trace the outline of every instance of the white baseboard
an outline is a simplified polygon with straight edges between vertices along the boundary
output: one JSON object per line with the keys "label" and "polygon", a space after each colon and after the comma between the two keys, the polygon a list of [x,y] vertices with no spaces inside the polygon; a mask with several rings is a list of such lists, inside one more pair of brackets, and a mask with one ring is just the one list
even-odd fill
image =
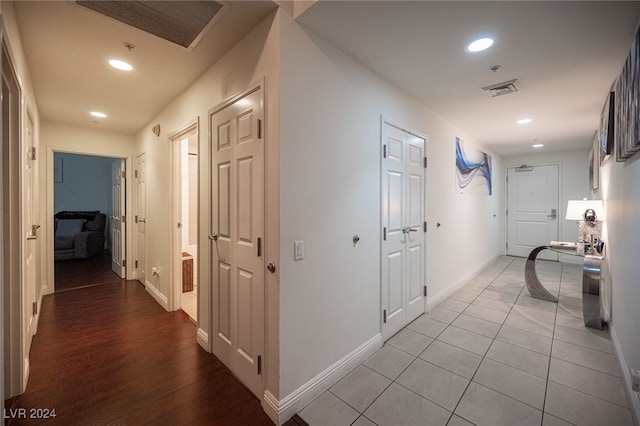
{"label": "white baseboard", "polygon": [[627,364],[625,359],[614,327],[610,327],[611,339],[613,343],[614,350],[623,377],[625,394],[626,394],[632,416],[636,425],[640,425],[640,404],[639,393],[632,391],[632,380],[629,366]]}
{"label": "white baseboard", "polygon": [[427,311],[430,311],[466,284],[473,278],[503,255],[502,254],[498,254],[486,262],[475,268],[466,274],[461,278],[437,294],[432,297],[427,299]]}
{"label": "white baseboard", "polygon": [[211,350],[209,346],[208,334],[202,329],[198,327],[197,331],[196,338],[198,344],[209,353]]}
{"label": "white baseboard", "polygon": [[264,392],[262,404],[263,408],[267,414],[276,424],[281,425],[294,415],[299,412],[308,404],[328,389],[352,370],[364,361],[378,349],[382,346],[382,334],[377,334],[341,359],[313,378],[280,401],[268,390]]}
{"label": "white baseboard", "polygon": [[169,305],[167,297],[164,295],[155,287],[147,280],[145,283],[145,289],[165,310],[169,311]]}

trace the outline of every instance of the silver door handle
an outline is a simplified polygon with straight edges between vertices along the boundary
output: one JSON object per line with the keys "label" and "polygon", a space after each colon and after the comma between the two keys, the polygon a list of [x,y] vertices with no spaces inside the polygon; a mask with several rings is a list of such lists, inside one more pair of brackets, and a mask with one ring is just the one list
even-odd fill
{"label": "silver door handle", "polygon": [[402,229],[403,234],[404,233],[416,232],[419,230],[416,228],[406,227]]}
{"label": "silver door handle", "polygon": [[209,239],[215,241],[219,240],[218,239],[218,234],[214,232],[213,234],[208,236]]}
{"label": "silver door handle", "polygon": [[549,215],[547,215],[547,218],[552,219],[556,219],[557,217],[557,209],[551,209],[551,211]]}

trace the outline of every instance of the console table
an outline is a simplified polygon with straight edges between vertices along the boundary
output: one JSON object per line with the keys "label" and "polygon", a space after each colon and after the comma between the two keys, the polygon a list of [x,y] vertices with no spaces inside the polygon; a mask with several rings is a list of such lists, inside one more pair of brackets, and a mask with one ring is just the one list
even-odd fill
{"label": "console table", "polygon": [[558,298],[551,294],[542,284],[538,278],[535,270],[536,258],[540,252],[547,249],[561,253],[584,257],[583,270],[583,318],[585,326],[598,329],[602,329],[606,323],[603,317],[602,310],[602,303],[600,291],[600,284],[602,277],[602,272],[603,256],[587,254],[583,256],[577,253],[577,243],[552,242],[551,245],[537,247],[532,250],[527,259],[525,267],[525,283],[531,296],[538,299],[554,302],[558,303]]}

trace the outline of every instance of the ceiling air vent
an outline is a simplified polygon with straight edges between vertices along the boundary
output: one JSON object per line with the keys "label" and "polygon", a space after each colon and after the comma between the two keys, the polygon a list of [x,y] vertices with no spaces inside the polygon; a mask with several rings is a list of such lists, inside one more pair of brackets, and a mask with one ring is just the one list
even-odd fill
{"label": "ceiling air vent", "polygon": [[516,78],[511,80],[507,81],[484,87],[481,89],[491,98],[508,94],[516,92],[520,90],[520,85]]}
{"label": "ceiling air vent", "polygon": [[77,4],[116,20],[189,49],[193,49],[198,42],[213,23],[215,17],[220,16],[225,7],[222,3],[211,0],[177,1],[94,1],[76,0]]}

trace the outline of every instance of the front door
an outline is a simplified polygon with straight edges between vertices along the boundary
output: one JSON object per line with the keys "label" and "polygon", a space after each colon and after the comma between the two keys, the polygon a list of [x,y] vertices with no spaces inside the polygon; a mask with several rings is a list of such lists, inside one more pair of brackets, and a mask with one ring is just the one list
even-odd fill
{"label": "front door", "polygon": [[262,356],[264,348],[264,265],[262,253],[264,230],[264,144],[261,127],[263,90],[259,87],[236,100],[210,113],[211,197],[210,227],[212,292],[213,301],[212,312],[212,330],[213,352],[258,398],[262,398],[263,386],[261,372]]}
{"label": "front door", "polygon": [[[559,165],[544,165],[542,166],[524,166],[513,168],[508,168],[507,173],[507,220],[508,226],[507,235],[507,254],[512,256],[527,257],[535,247],[547,245],[552,241],[558,239],[559,189]],[[558,254],[548,250],[540,253],[537,259],[553,260],[558,261]]]}
{"label": "front door", "polygon": [[425,213],[425,139],[402,130],[385,122],[383,126],[382,193],[382,224],[383,228],[381,273],[382,277],[382,313],[383,319],[382,334],[385,341],[406,325],[425,312],[426,285],[425,280],[425,234],[426,230]]}
{"label": "front door", "polygon": [[125,226],[126,226],[125,217],[126,212],[125,205],[125,160],[115,160],[112,164],[112,201],[113,205],[111,219],[112,269],[120,278],[126,278],[126,272],[125,255],[126,251]]}

